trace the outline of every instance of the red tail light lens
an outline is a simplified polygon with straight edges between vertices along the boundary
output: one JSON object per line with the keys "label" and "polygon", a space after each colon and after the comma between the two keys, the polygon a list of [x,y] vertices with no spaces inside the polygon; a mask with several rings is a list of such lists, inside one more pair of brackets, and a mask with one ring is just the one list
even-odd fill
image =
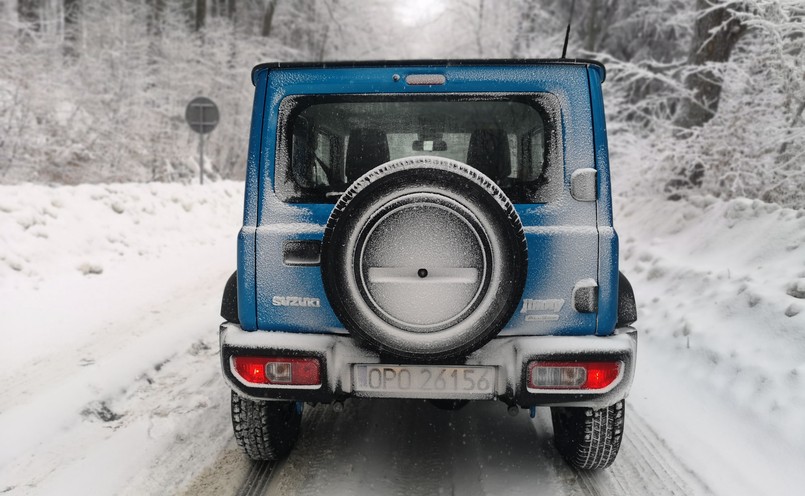
{"label": "red tail light lens", "polygon": [[592,390],[603,389],[609,386],[618,378],[622,362],[557,362],[541,361],[539,362],[531,362],[528,367],[528,387],[535,389],[571,389]]}
{"label": "red tail light lens", "polygon": [[236,371],[246,382],[256,384],[309,386],[321,384],[320,361],[315,358],[263,357],[251,357],[235,356],[233,360]]}
{"label": "red tail light lens", "polygon": [[257,357],[235,357],[234,360],[235,367],[238,373],[246,382],[259,384],[266,383],[265,368],[266,359]]}

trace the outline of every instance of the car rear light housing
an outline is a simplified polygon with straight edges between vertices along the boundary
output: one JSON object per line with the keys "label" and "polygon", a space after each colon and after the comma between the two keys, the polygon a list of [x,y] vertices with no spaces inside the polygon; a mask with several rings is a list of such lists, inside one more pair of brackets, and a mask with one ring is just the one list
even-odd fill
{"label": "car rear light housing", "polygon": [[622,367],[621,361],[571,362],[533,361],[528,364],[527,383],[529,389],[550,390],[602,390],[611,386],[619,378]]}
{"label": "car rear light housing", "polygon": [[238,375],[248,384],[276,386],[321,386],[321,366],[319,358],[279,357],[235,356],[233,360],[233,366]]}

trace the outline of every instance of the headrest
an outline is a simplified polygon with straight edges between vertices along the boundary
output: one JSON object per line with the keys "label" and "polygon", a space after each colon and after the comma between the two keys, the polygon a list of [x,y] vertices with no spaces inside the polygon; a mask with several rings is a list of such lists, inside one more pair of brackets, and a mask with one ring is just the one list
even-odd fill
{"label": "headrest", "polygon": [[372,129],[355,129],[350,132],[346,155],[346,175],[348,183],[351,183],[373,168],[390,160],[388,143],[386,135],[383,131]]}
{"label": "headrest", "polygon": [[495,181],[508,177],[511,172],[511,161],[508,137],[505,131],[498,129],[482,129],[473,131],[470,138],[467,159],[467,164],[477,169]]}

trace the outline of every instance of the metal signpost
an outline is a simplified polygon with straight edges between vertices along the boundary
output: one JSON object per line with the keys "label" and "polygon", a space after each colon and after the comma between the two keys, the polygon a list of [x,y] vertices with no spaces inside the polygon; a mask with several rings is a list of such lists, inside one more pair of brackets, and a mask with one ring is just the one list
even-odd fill
{"label": "metal signpost", "polygon": [[219,112],[218,108],[214,102],[208,98],[204,97],[196,97],[187,105],[186,109],[185,118],[191,129],[199,134],[200,140],[199,146],[200,154],[199,166],[200,184],[203,184],[204,150],[204,135],[212,131],[217,125],[219,121]]}

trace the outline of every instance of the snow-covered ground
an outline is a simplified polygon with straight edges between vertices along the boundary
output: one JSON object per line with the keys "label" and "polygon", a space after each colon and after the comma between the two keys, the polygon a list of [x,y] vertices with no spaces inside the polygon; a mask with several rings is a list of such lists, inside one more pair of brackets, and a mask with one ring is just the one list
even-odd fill
{"label": "snow-covered ground", "polygon": [[798,289],[805,286],[805,213],[743,198],[725,202],[710,198],[696,198],[675,202],[655,198],[620,196],[615,213],[621,238],[621,267],[633,283],[638,300],[640,339],[639,366],[630,401],[665,442],[716,494],[801,494],[805,483],[805,414],[805,294]]}
{"label": "snow-covered ground", "polygon": [[[4,324],[0,333],[0,491],[9,490],[13,494],[118,494],[129,488],[133,494],[164,494],[187,478],[212,455],[206,447],[230,435],[223,406],[227,399],[216,361],[221,289],[235,266],[234,242],[242,213],[242,183],[218,183],[201,188],[176,185],[122,185],[49,188],[29,185],[0,188],[0,311]],[[163,469],[171,471],[169,485],[148,486]]]}
{"label": "snow-covered ground", "polygon": [[[616,200],[616,226],[621,236],[622,269],[631,279],[638,298],[641,335],[637,375],[627,411],[626,437],[620,457],[608,471],[583,475],[570,470],[554,452],[547,409],[539,409],[537,418],[509,417],[501,403],[477,403],[457,412],[442,412],[420,401],[350,401],[342,414],[322,406],[306,410],[303,437],[288,459],[276,467],[268,493],[272,494],[801,494],[805,477],[805,298],[805,213],[758,202],[696,198],[676,202],[623,193]],[[242,184],[222,183],[204,186],[130,185],[62,187],[0,186],[0,340],[0,494],[234,494],[250,467],[232,440],[227,386],[221,380],[216,347],[221,289],[235,265],[235,237],[242,209]]]}
{"label": "snow-covered ground", "polygon": [[797,445],[805,446],[805,271],[805,210],[797,211],[743,198],[722,203],[713,198],[695,198],[681,203],[637,198],[620,201],[616,217],[621,222],[621,258],[624,270],[636,285],[643,341],[689,370],[696,387],[709,389],[733,401]]}

